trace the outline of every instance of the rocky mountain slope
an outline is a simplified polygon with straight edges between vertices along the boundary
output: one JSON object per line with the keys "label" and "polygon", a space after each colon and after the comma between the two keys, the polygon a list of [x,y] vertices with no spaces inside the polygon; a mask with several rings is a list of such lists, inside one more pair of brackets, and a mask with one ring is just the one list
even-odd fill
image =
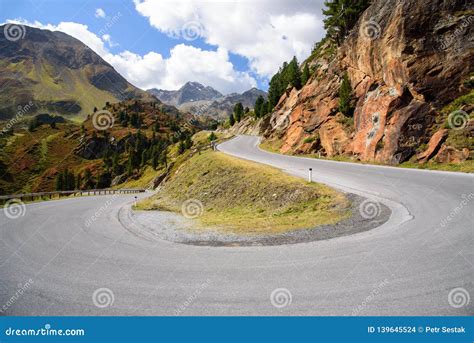
{"label": "rocky mountain slope", "polygon": [[198,115],[204,115],[219,119],[226,119],[232,113],[234,105],[240,102],[245,107],[253,108],[257,97],[261,95],[266,99],[267,93],[256,88],[253,88],[240,94],[238,93],[232,93],[224,96],[219,92],[211,87],[195,82],[188,82],[178,90],[172,91],[153,89],[147,90],[151,95],[155,96],[164,103],[178,107],[182,111]]}
{"label": "rocky mountain slope", "polygon": [[[397,164],[407,161],[422,163],[429,161],[457,163],[472,159],[474,124],[472,115],[474,95],[473,91],[474,77],[473,69],[474,13],[465,0],[436,0],[428,1],[406,0],[376,0],[366,9],[339,47],[327,39],[318,45],[306,62],[311,68],[311,77],[300,90],[289,88],[279,101],[272,114],[259,121],[258,130],[265,138],[266,144],[284,153],[318,154],[330,157],[342,155],[354,159],[392,164]],[[350,102],[353,115],[344,114],[339,111],[341,82],[346,72],[349,78],[352,91]],[[244,126],[249,124],[244,121],[239,125]]]}
{"label": "rocky mountain slope", "polygon": [[176,106],[178,107],[184,103],[197,101],[204,100],[214,100],[219,98],[223,96],[220,92],[209,86],[205,86],[197,82],[188,82],[178,90],[165,90],[157,89],[153,88],[148,90],[149,93],[157,97],[161,101],[169,105]]}
{"label": "rocky mountain slope", "polygon": [[[32,115],[45,112],[62,115],[69,117],[83,118],[96,107],[103,106],[105,102],[117,102],[121,100],[132,98],[141,98],[152,101],[152,97],[147,93],[133,86],[126,80],[110,65],[88,47],[78,40],[64,33],[23,26],[25,35],[20,39],[7,39],[6,35],[0,34],[0,120],[11,118],[17,113],[17,109],[31,103],[34,104],[25,115]],[[0,26],[0,32],[4,32],[5,26]]]}

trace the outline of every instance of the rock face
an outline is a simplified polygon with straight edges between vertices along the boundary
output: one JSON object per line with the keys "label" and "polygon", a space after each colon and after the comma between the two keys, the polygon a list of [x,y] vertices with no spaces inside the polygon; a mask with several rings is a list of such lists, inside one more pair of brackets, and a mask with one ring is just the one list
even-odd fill
{"label": "rock face", "polygon": [[[474,13],[464,0],[435,0],[429,1],[407,0],[377,0],[367,9],[334,55],[306,61],[316,69],[306,84],[299,90],[288,90],[281,98],[269,120],[261,124],[260,129],[266,139],[281,142],[279,151],[302,153],[319,152],[329,157],[341,154],[354,156],[361,160],[397,164],[417,157],[422,162],[441,154],[440,145],[453,129],[440,131],[448,120],[448,114],[442,109],[459,97],[472,92],[472,83]],[[353,92],[354,118],[345,117],[338,109],[340,84],[345,71],[349,76]],[[456,151],[454,159],[461,161],[469,156],[469,149]],[[464,120],[468,120],[470,113],[466,113]],[[428,146],[427,151],[423,153],[423,146]]]}

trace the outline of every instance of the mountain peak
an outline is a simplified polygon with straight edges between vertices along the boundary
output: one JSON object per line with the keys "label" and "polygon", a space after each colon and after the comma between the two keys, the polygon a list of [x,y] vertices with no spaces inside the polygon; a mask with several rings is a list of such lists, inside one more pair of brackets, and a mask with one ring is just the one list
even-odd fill
{"label": "mountain peak", "polygon": [[168,91],[170,90],[152,89],[148,90],[148,92],[155,96],[163,102],[174,106],[178,106],[184,103],[190,102],[201,101],[210,101],[218,99],[224,96],[220,92],[209,86],[205,86],[198,82],[194,81],[188,81],[178,90]]}
{"label": "mountain peak", "polygon": [[189,81],[185,83],[180,89],[191,87],[200,88],[205,88],[205,86],[198,82],[194,81]]}
{"label": "mountain peak", "polygon": [[[22,39],[11,41],[4,34],[0,35],[0,83],[9,84],[8,91],[0,92],[0,117],[3,119],[14,116],[17,111],[17,107],[30,99],[35,105],[28,115],[33,115],[39,113],[50,113],[72,117],[83,118],[93,111],[93,107],[101,107],[107,102],[111,103],[130,98],[144,98],[151,99],[148,94],[132,85],[109,64],[90,48],[77,39],[63,32],[46,30],[23,25],[25,35]],[[0,26],[0,32],[4,32],[6,26]],[[62,92],[57,92],[58,86]],[[84,89],[88,90],[85,94]]]}

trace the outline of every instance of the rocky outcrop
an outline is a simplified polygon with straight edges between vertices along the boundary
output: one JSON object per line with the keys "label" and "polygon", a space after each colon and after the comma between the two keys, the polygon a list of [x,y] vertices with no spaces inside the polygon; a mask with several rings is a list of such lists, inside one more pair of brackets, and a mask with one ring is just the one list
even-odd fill
{"label": "rocky outcrop", "polygon": [[[467,9],[467,2],[460,0],[438,0],[428,1],[406,0],[380,0],[374,2],[361,16],[357,24],[333,56],[322,57],[306,62],[315,67],[314,73],[301,90],[288,90],[281,98],[266,125],[260,127],[266,139],[280,142],[281,153],[291,152],[306,153],[316,150],[327,157],[342,154],[354,156],[361,160],[397,164],[413,158],[425,162],[436,155],[449,130],[440,131],[447,119],[448,113],[443,113],[442,108],[459,97],[469,92],[473,85],[466,83],[473,64],[474,11]],[[354,113],[352,118],[344,116],[338,109],[340,84],[345,71],[349,76],[353,92]],[[422,154],[419,148],[427,145],[429,149]],[[319,141],[318,145],[313,143],[315,136]]]}
{"label": "rocky outcrop", "polygon": [[453,147],[445,145],[443,145],[435,157],[434,160],[439,163],[459,163],[465,161],[469,156],[469,149],[465,148],[460,151]]}
{"label": "rocky outcrop", "polygon": [[448,133],[446,129],[441,129],[434,134],[429,141],[427,149],[418,156],[418,161],[422,163],[423,163],[427,162],[430,158],[434,156],[439,149],[439,148],[441,144],[446,138]]}
{"label": "rocky outcrop", "polygon": [[[234,135],[259,135],[263,134],[263,130],[261,128],[263,119],[259,119],[257,120],[250,116],[248,116],[243,118],[240,122],[235,123],[232,127],[226,130],[222,129],[217,130],[219,133],[224,131]],[[270,117],[264,118],[266,119]]]}

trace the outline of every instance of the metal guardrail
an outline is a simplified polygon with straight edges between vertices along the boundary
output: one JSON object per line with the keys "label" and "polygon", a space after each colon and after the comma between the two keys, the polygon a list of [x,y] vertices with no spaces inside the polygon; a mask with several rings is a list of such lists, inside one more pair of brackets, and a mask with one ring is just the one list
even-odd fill
{"label": "metal guardrail", "polygon": [[9,200],[14,199],[18,199],[21,201],[32,201],[44,199],[58,199],[64,196],[83,196],[100,195],[119,194],[123,194],[142,193],[146,191],[145,189],[93,189],[91,190],[84,190],[62,191],[46,192],[32,193],[18,194],[6,195],[0,196],[0,204],[5,204]]}

